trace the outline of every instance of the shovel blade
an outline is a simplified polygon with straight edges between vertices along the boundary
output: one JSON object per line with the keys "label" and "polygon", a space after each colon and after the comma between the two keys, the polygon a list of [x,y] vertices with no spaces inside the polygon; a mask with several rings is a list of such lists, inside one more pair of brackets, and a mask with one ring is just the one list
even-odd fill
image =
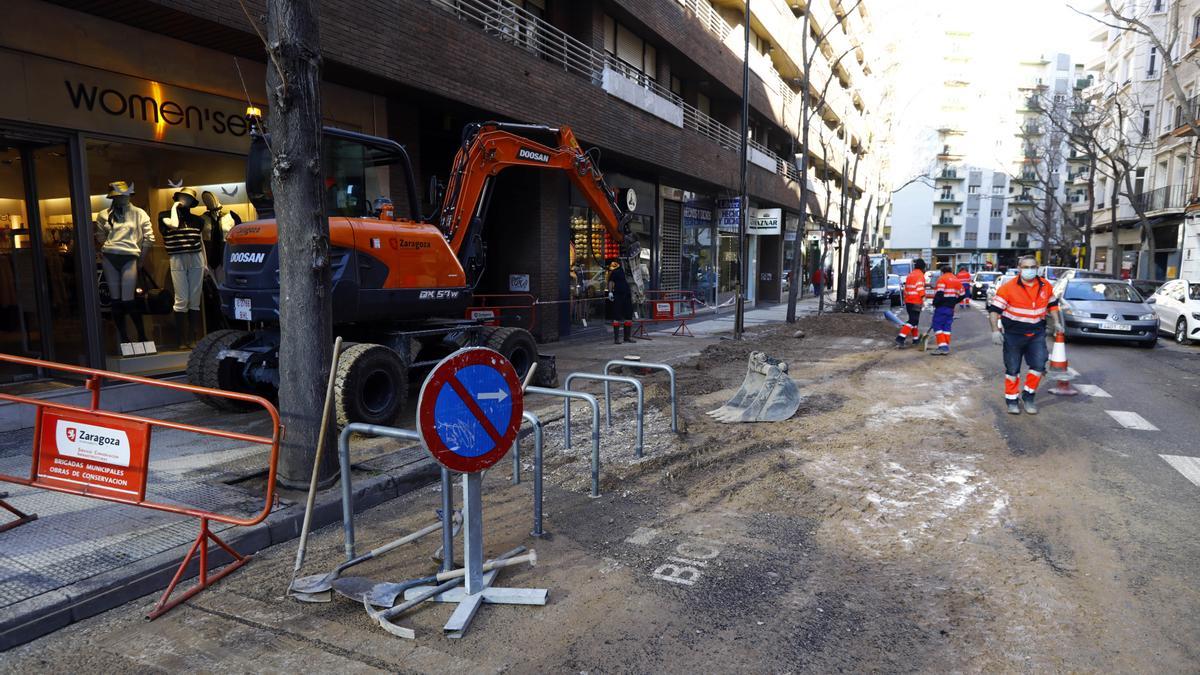
{"label": "shovel blade", "polygon": [[721,423],[773,422],[784,421],[793,416],[798,408],[800,401],[799,389],[787,374],[787,364],[772,358],[761,352],[754,352],[750,354],[746,377],[741,386],[727,404],[707,413]]}

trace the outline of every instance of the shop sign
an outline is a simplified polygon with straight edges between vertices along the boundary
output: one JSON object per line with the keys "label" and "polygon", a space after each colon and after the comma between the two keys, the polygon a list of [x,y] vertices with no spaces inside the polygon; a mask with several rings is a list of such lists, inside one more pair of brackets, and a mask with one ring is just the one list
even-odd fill
{"label": "shop sign", "polygon": [[24,80],[24,86],[12,87],[0,100],[0,117],[67,128],[232,152],[245,153],[248,147],[249,125],[244,115],[246,102],[88,67],[29,55],[0,51],[0,68],[18,81]]}
{"label": "shop sign", "polygon": [[716,200],[717,212],[717,219],[718,231],[735,234],[739,232],[740,216],[740,198],[726,198]]}
{"label": "shop sign", "polygon": [[147,423],[42,408],[39,415],[40,436],[35,450],[37,467],[35,485],[48,487],[76,494],[94,496],[129,503],[140,503],[145,497],[150,432]]}
{"label": "shop sign", "polygon": [[750,211],[748,222],[748,233],[752,235],[781,235],[782,208],[774,208],[772,209],[755,209]]}

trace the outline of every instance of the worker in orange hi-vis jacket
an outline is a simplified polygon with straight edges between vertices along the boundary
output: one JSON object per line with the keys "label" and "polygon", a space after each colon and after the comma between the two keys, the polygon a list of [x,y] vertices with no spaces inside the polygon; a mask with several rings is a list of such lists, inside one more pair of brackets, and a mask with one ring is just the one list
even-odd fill
{"label": "worker in orange hi-vis jacket", "polygon": [[933,302],[934,312],[930,330],[937,342],[937,349],[930,354],[935,355],[948,355],[950,351],[951,332],[956,306],[960,300],[963,293],[963,286],[958,277],[952,274],[952,267],[944,264],[941,268],[941,273],[936,284]]}
{"label": "worker in orange hi-vis jacket", "polygon": [[971,296],[971,287],[972,275],[968,270],[966,265],[960,265],[958,270],[957,277],[963,288],[963,292],[961,302],[962,306],[970,306]]}
{"label": "worker in orange hi-vis jacket", "polygon": [[[1058,303],[1050,283],[1038,275],[1038,262],[1034,256],[1024,256],[1018,261],[1019,275],[998,289],[988,308],[988,314],[994,342],[1003,346],[1003,357],[1005,369],[1005,395],[1008,414],[1020,414],[1022,405],[1027,414],[1038,414],[1034,398],[1043,373],[1048,356],[1046,333],[1048,328],[1055,333],[1063,331]],[[1020,387],[1019,377],[1022,359],[1028,366],[1024,389]]]}
{"label": "worker in orange hi-vis jacket", "polygon": [[926,283],[925,278],[926,262],[918,257],[913,264],[914,270],[908,274],[903,283],[902,291],[908,316],[907,322],[900,327],[900,331],[896,338],[897,347],[901,349],[905,348],[907,338],[911,337],[914,345],[919,338],[919,321],[925,298]]}

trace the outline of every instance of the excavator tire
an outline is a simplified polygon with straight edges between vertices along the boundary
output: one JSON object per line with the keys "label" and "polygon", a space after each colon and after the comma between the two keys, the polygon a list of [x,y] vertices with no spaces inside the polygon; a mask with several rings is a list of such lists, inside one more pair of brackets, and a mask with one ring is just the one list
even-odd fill
{"label": "excavator tire", "polygon": [[354,422],[382,425],[394,425],[405,407],[408,391],[408,373],[404,362],[394,350],[379,344],[359,343],[343,349],[335,375],[334,406],[338,427],[343,427]]}
{"label": "excavator tire", "polygon": [[[239,391],[227,367],[223,368],[218,357],[222,350],[234,348],[252,339],[252,334],[246,331],[230,329],[213,331],[200,340],[189,355],[186,372],[189,383],[204,387],[229,391]],[[254,404],[225,398],[200,395],[196,397],[203,403],[221,412],[246,412],[257,408]]]}
{"label": "excavator tire", "polygon": [[498,352],[511,362],[519,378],[523,379],[532,364],[536,363],[538,359],[537,345],[532,335],[524,329],[513,327],[501,327],[492,329],[484,335],[483,346]]}

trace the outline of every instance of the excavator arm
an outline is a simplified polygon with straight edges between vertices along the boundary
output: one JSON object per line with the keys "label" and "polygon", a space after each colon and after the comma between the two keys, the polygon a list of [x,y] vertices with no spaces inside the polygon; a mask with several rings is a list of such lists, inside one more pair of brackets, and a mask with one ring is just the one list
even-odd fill
{"label": "excavator arm", "polygon": [[[464,131],[463,143],[454,160],[438,222],[452,249],[462,262],[470,249],[469,242],[478,237],[490,198],[495,176],[508,167],[520,166],[564,171],[598,217],[611,238],[620,245],[621,257],[636,257],[641,244],[629,231],[629,215],[622,210],[591,156],[580,148],[570,128],[489,122],[469,125]],[[530,139],[529,134],[547,135],[555,139],[556,148]]]}

